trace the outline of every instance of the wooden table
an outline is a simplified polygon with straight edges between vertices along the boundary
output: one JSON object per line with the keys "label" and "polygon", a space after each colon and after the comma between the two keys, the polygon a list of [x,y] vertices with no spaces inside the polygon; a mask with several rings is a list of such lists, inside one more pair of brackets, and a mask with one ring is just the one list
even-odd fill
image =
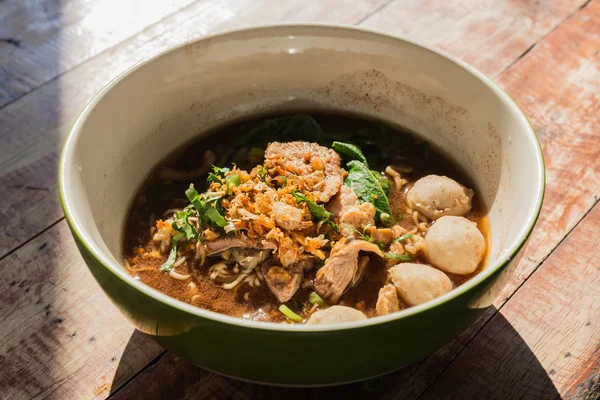
{"label": "wooden table", "polygon": [[[600,394],[600,123],[600,0],[411,0],[163,0],[0,0],[0,239],[0,398],[114,398],[255,398],[350,397],[427,399],[556,398],[596,399]],[[424,361],[394,373],[361,383],[326,389],[283,389],[244,383],[209,373],[170,354],[132,327],[102,293],[78,254],[61,211],[57,194],[57,162],[63,140],[77,114],[92,95],[125,68],[178,42],[211,33],[252,24],[309,21],[353,24],[411,38],[447,51],[470,63],[500,83],[530,117],[542,144],[548,173],[545,205],[525,257],[494,307],[458,339]]]}

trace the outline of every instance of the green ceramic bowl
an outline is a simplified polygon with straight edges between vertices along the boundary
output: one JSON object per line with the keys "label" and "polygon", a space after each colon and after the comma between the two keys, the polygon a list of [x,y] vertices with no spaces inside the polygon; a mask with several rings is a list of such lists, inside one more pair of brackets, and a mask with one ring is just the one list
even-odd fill
{"label": "green ceramic bowl", "polygon": [[[66,142],[60,164],[60,192],[65,213],[82,256],[102,289],[138,329],[154,337],[159,344],[196,364],[219,373],[248,380],[285,385],[322,385],[353,381],[382,374],[421,360],[455,338],[490,306],[518,262],[540,211],[544,190],[544,168],[541,150],[534,132],[520,109],[497,85],[473,68],[440,52],[393,36],[348,27],[313,25],[284,25],[233,31],[185,43],[134,66],[105,87],[83,110]],[[466,170],[478,187],[490,219],[490,251],[485,269],[470,281],[433,301],[390,315],[353,323],[303,326],[245,321],[197,308],[171,298],[131,278],[121,266],[123,228],[128,206],[144,177],[157,162],[186,141],[221,123],[249,114],[275,109],[293,110],[308,107],[345,110],[376,117],[411,128],[449,154]]]}

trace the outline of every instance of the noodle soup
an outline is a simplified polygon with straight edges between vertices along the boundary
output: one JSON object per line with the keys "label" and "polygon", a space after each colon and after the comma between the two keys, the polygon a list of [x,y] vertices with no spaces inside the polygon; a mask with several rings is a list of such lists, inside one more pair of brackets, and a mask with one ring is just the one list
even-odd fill
{"label": "noodle soup", "polygon": [[185,146],[155,167],[137,193],[126,224],[124,266],[134,278],[179,300],[223,314],[259,321],[315,324],[359,320],[391,313],[431,300],[466,282],[482,269],[487,251],[487,219],[472,183],[452,161],[410,132],[375,121],[348,114],[312,113],[268,116],[240,121],[222,127]]}

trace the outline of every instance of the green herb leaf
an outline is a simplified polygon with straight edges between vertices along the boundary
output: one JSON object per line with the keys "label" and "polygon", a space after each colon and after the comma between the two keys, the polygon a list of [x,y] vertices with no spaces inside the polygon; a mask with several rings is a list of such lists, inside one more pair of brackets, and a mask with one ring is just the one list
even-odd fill
{"label": "green herb leaf", "polygon": [[324,299],[315,292],[311,292],[309,296],[309,302],[314,305],[324,305],[325,303]]}
{"label": "green herb leaf", "polygon": [[181,212],[176,212],[176,219],[171,225],[172,228],[184,234],[187,242],[193,239],[198,238],[198,234],[195,228],[189,221],[189,217],[193,215],[193,211],[188,208]]}
{"label": "green herb leaf", "polygon": [[401,236],[393,240],[391,244],[394,244],[398,242],[403,241],[407,239],[409,239],[413,237],[413,235],[409,233]]}
{"label": "green herb leaf", "polygon": [[382,224],[386,226],[390,226],[393,222],[393,218],[387,213],[381,213],[380,216],[380,220]]}
{"label": "green herb leaf", "polygon": [[318,221],[325,220],[330,218],[332,214],[326,210],[324,206],[318,204],[311,200],[305,195],[299,192],[293,192],[292,194],[296,199],[297,203],[306,203],[313,218],[313,219]]}
{"label": "green herb leaf", "polygon": [[264,178],[266,174],[266,169],[262,164],[259,169],[258,174],[260,178],[260,179],[264,179]]}
{"label": "green herb leaf", "polygon": [[190,186],[185,192],[187,198],[197,211],[199,215],[203,213],[204,209],[204,206],[200,200],[200,196],[196,190],[193,186]]}
{"label": "green herb leaf", "polygon": [[366,158],[359,147],[349,143],[333,141],[332,147],[336,152],[343,156],[347,163],[348,161],[356,160],[362,162],[368,169],[368,163]]}
{"label": "green herb leaf", "polygon": [[349,172],[344,182],[349,187],[354,190],[358,197],[363,202],[369,202],[375,205],[377,217],[382,213],[391,214],[389,202],[385,193],[378,180],[374,175],[362,162],[355,160],[348,162]]}
{"label": "green herb leaf", "polygon": [[221,212],[217,209],[219,206],[218,202],[222,197],[219,193],[213,192],[206,192],[199,195],[197,191],[191,186],[185,192],[188,199],[193,205],[202,221],[208,224],[223,227],[228,224]]}
{"label": "green herb leaf", "polygon": [[265,150],[256,147],[252,147],[249,152],[250,155],[264,157],[265,151]]}
{"label": "green herb leaf", "polygon": [[254,146],[265,144],[274,141],[287,142],[285,141],[301,140],[320,143],[324,143],[324,134],[319,124],[310,115],[292,115],[274,118],[263,121],[242,138],[239,143],[248,143],[253,142]]}
{"label": "green herb leaf", "polygon": [[383,254],[385,258],[401,261],[411,261],[412,259],[412,257],[410,255],[404,254],[401,255],[392,253],[388,253],[384,252]]}
{"label": "green herb leaf", "polygon": [[282,304],[279,308],[279,311],[283,313],[286,317],[292,320],[297,322],[301,322],[302,321],[302,317],[301,317],[288,308],[286,305]]}
{"label": "green herb leaf", "polygon": [[374,170],[371,170],[372,174],[376,177],[378,181],[386,195],[390,195],[391,188],[390,181],[384,176],[379,172]]}
{"label": "green herb leaf", "polygon": [[171,242],[171,249],[167,260],[161,265],[160,270],[164,272],[168,271],[172,269],[177,257],[177,248],[178,242],[186,235],[179,231],[173,238]]}
{"label": "green herb leaf", "polygon": [[212,182],[221,182],[222,178],[224,178],[227,173],[230,172],[230,169],[226,167],[223,168],[219,167],[213,165],[213,172],[210,173],[207,179],[207,182],[211,183]]}
{"label": "green herb leaf", "polygon": [[224,227],[228,224],[227,223],[226,219],[221,215],[214,205],[210,205],[206,207],[206,214],[210,220],[220,227]]}
{"label": "green herb leaf", "polygon": [[335,231],[333,232],[338,232],[339,230],[339,228],[337,224],[332,221],[332,220],[329,219],[325,221],[324,224],[328,225]]}

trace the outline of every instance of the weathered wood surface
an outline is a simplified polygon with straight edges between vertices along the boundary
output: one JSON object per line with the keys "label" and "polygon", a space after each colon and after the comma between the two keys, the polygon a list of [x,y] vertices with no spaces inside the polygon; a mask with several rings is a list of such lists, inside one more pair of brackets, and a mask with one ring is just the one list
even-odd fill
{"label": "weathered wood surface", "polygon": [[[453,379],[473,380],[470,393],[479,393],[491,386],[484,380],[499,374],[488,365],[477,378],[479,357],[507,368],[505,388],[519,394],[519,362],[529,368],[528,382],[536,388],[530,395],[570,394],[580,399],[583,388],[598,379],[598,307],[586,313],[577,311],[589,305],[583,293],[598,299],[597,284],[597,244],[598,206],[555,253],[550,253],[596,203],[600,192],[600,132],[599,65],[600,1],[595,0],[579,10],[584,1],[489,1],[485,2],[383,1],[187,1],[161,5],[162,16],[147,9],[134,24],[137,30],[115,24],[105,26],[90,17],[103,8],[100,1],[42,2],[44,13],[32,1],[6,0],[0,3],[0,105],[0,169],[0,185],[3,195],[0,256],[14,251],[0,261],[0,398],[105,398],[142,370],[137,377],[114,396],[120,398],[138,398],[150,391],[149,398],[190,398],[266,397],[315,394],[319,397],[363,397],[374,391],[380,397],[413,398],[455,394]],[[62,217],[56,197],[55,169],[58,151],[68,127],[87,99],[111,78],[130,65],[177,42],[209,32],[251,24],[300,20],[355,23],[420,40],[454,53],[489,74],[494,75],[530,117],[541,138],[548,169],[548,189],[543,214],[523,263],[496,304],[502,313],[490,312],[457,340],[427,360],[408,369],[361,384],[314,392],[295,392],[244,384],[204,372],[167,353],[148,369],[142,369],[162,351],[159,347],[132,329],[101,293],[78,255],[63,220],[43,231]],[[7,28],[19,38],[31,31],[45,32],[49,44],[23,42],[24,50],[16,53]],[[557,284],[554,275],[566,259],[572,271],[592,269],[587,279],[566,274],[566,285]],[[536,315],[528,315],[528,304],[537,304],[535,295],[550,290],[557,296],[545,296]],[[4,78],[22,69],[23,85],[9,88]],[[27,25],[6,27],[7,16],[26,15]],[[589,258],[567,257],[564,248],[579,249],[579,240]],[[61,62],[61,36],[70,38]],[[553,318],[557,324],[539,320],[546,313]],[[574,356],[568,363],[559,357],[567,352]],[[574,323],[587,316],[591,325]],[[570,314],[564,321],[555,315]],[[508,360],[513,353],[517,363]]]}

